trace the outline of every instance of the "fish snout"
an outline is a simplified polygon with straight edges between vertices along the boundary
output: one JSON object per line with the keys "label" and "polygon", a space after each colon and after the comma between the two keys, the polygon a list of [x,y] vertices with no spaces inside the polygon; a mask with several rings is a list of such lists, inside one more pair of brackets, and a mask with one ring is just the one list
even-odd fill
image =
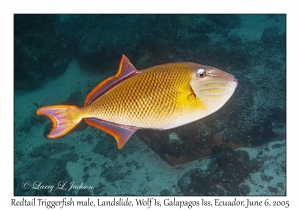
{"label": "fish snout", "polygon": [[198,98],[202,100],[206,104],[212,106],[214,110],[218,109],[226,103],[232,95],[237,87],[238,81],[233,75],[222,70],[212,67],[205,66],[201,66],[205,73],[205,77],[194,77],[191,82],[191,86]]}
{"label": "fish snout", "polygon": [[238,85],[238,81],[234,76],[234,80],[232,80],[236,83],[236,87]]}

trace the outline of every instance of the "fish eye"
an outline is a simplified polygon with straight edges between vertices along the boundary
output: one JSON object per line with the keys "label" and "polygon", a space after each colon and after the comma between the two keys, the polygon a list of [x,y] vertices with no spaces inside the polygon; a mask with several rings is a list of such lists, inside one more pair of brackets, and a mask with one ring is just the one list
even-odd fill
{"label": "fish eye", "polygon": [[196,76],[199,78],[204,78],[206,75],[206,71],[203,69],[198,69],[197,72]]}

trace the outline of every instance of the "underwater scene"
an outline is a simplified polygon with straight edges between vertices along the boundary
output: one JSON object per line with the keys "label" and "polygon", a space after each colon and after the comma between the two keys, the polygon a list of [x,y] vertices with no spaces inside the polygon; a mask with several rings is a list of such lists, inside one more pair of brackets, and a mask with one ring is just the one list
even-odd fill
{"label": "underwater scene", "polygon": [[14,196],[21,196],[239,196],[286,196],[286,14],[280,14],[82,14],[78,15],[40,14],[14,14]]}

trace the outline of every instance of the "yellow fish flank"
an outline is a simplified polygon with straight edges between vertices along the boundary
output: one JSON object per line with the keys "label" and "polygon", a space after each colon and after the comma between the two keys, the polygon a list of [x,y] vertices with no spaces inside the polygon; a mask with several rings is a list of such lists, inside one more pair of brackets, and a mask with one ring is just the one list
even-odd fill
{"label": "yellow fish flank", "polygon": [[177,127],[200,119],[220,109],[228,100],[234,92],[237,85],[237,81],[234,76],[219,69],[212,67],[189,62],[163,64],[138,71],[124,55],[123,56],[117,74],[105,80],[97,85],[88,95],[82,108],[70,105],[56,105],[43,107],[37,110],[37,115],[45,115],[49,117],[53,123],[53,127],[48,137],[51,138],[56,138],[64,135],[70,131],[83,119],[89,124],[110,134],[117,140],[118,148],[122,148],[126,142],[135,131],[141,128],[162,130]]}

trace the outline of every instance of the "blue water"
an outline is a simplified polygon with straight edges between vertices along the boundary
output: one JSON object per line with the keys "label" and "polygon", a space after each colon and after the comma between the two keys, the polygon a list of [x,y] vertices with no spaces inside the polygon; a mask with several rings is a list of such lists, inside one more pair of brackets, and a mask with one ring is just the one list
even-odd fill
{"label": "blue water", "polygon": [[[215,195],[286,195],[286,15],[152,15],[14,15],[14,112],[14,195],[20,195]],[[82,106],[86,96],[93,87],[103,80],[116,73],[122,54],[126,55],[137,69],[142,69],[156,65],[171,62],[188,61],[217,67],[235,75],[239,82],[236,91],[227,103],[217,112],[196,122],[177,128],[165,131],[141,130],[135,133],[122,150],[118,150],[115,141],[111,136],[82,123],[73,131],[60,139],[50,140],[46,136],[51,130],[50,119],[34,114],[38,107],[55,104],[71,104]]]}

